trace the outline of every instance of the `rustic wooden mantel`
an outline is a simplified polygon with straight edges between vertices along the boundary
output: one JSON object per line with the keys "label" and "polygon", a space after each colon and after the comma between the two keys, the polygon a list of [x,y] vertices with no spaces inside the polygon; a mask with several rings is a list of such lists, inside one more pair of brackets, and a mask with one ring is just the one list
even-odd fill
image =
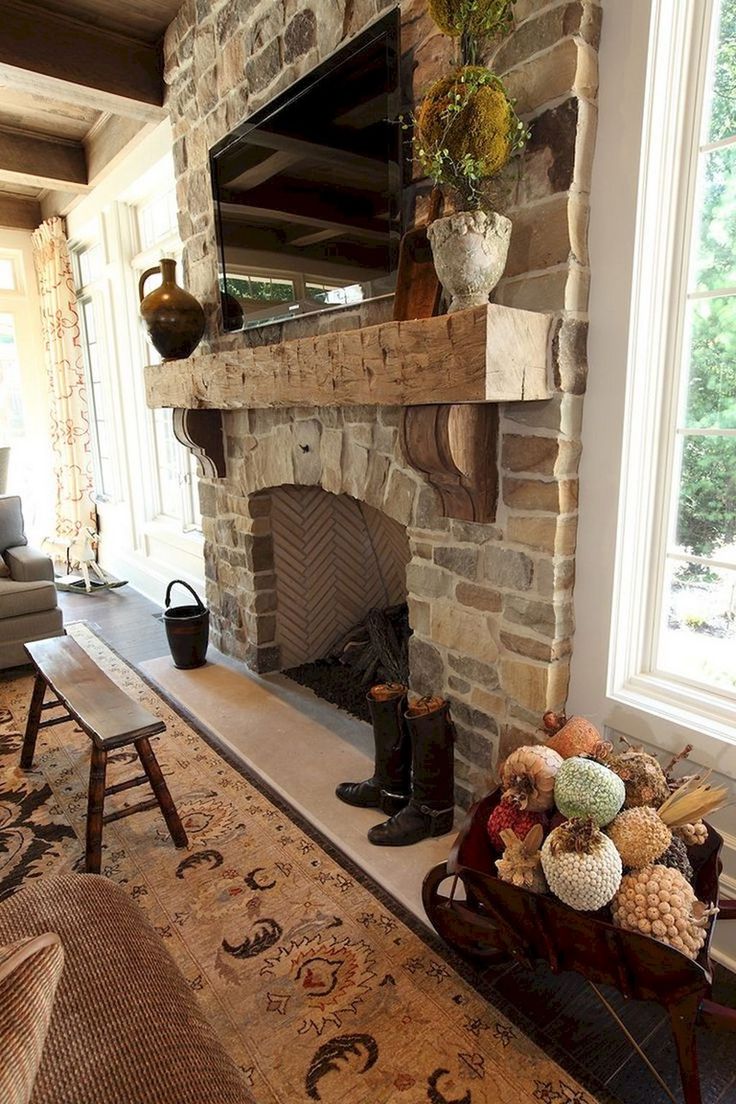
{"label": "rustic wooden mantel", "polygon": [[322,334],[272,345],[206,354],[145,368],[146,398],[150,408],[173,408],[176,436],[198,456],[208,476],[225,476],[225,461],[222,438],[222,411],[238,409],[368,405],[405,407],[402,441],[408,461],[427,476],[440,493],[446,515],[482,522],[494,519],[497,477],[494,462],[499,402],[542,400],[551,397],[549,364],[551,316],[491,304],[451,314],[416,320],[388,322],[356,330]]}

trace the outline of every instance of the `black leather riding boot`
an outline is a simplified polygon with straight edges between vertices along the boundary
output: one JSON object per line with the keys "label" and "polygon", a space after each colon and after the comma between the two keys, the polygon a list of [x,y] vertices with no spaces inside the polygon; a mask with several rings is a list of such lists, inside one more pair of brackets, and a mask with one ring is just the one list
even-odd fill
{"label": "black leather riding boot", "polygon": [[410,793],[411,749],[409,734],[404,718],[407,702],[407,688],[399,683],[373,687],[366,696],[372,718],[375,748],[374,775],[369,779],[358,783],[342,782],[336,789],[336,796],[345,803],[355,806],[380,809],[389,816],[407,805]]}
{"label": "black leather riding boot", "polygon": [[412,786],[411,799],[407,805],[387,821],[370,829],[367,836],[371,843],[381,846],[402,846],[412,844],[429,837],[442,835],[452,830],[454,814],[454,729],[449,714],[449,703],[440,698],[422,699],[409,709],[405,715],[411,737],[412,759]]}

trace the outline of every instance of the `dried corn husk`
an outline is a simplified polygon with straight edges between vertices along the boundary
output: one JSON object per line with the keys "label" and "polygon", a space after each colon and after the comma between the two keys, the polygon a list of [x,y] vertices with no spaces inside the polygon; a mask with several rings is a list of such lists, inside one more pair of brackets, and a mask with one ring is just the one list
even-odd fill
{"label": "dried corn husk", "polygon": [[707,784],[711,771],[702,776],[694,776],[686,781],[665,800],[658,810],[660,818],[671,828],[694,823],[727,804],[728,787],[715,788]]}

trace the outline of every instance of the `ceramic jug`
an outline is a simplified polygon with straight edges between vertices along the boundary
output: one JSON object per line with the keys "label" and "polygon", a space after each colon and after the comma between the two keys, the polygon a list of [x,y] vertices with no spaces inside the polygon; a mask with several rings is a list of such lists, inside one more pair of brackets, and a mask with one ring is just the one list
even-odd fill
{"label": "ceramic jug", "polygon": [[[176,359],[188,357],[200,342],[205,328],[205,317],[201,305],[192,295],[177,285],[175,276],[176,262],[172,259],[162,259],[159,265],[149,269],[141,275],[139,282],[140,314],[145,324],[150,341],[164,359]],[[148,278],[160,271],[162,278],[161,285],[144,297],[144,286]]]}

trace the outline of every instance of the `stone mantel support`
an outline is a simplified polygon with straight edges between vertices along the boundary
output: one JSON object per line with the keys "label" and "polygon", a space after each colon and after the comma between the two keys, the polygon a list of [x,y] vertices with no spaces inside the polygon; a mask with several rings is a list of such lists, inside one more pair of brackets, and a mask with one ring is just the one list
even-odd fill
{"label": "stone mantel support", "polygon": [[406,459],[438,490],[445,516],[478,522],[494,521],[498,482],[494,459],[497,451],[498,402],[540,400],[550,398],[550,316],[492,304],[427,319],[396,322],[303,338],[274,345],[208,354],[146,367],[146,392],[149,408],[172,407],[176,437],[198,457],[206,475],[225,476],[221,411],[281,407],[404,406],[402,438]]}

